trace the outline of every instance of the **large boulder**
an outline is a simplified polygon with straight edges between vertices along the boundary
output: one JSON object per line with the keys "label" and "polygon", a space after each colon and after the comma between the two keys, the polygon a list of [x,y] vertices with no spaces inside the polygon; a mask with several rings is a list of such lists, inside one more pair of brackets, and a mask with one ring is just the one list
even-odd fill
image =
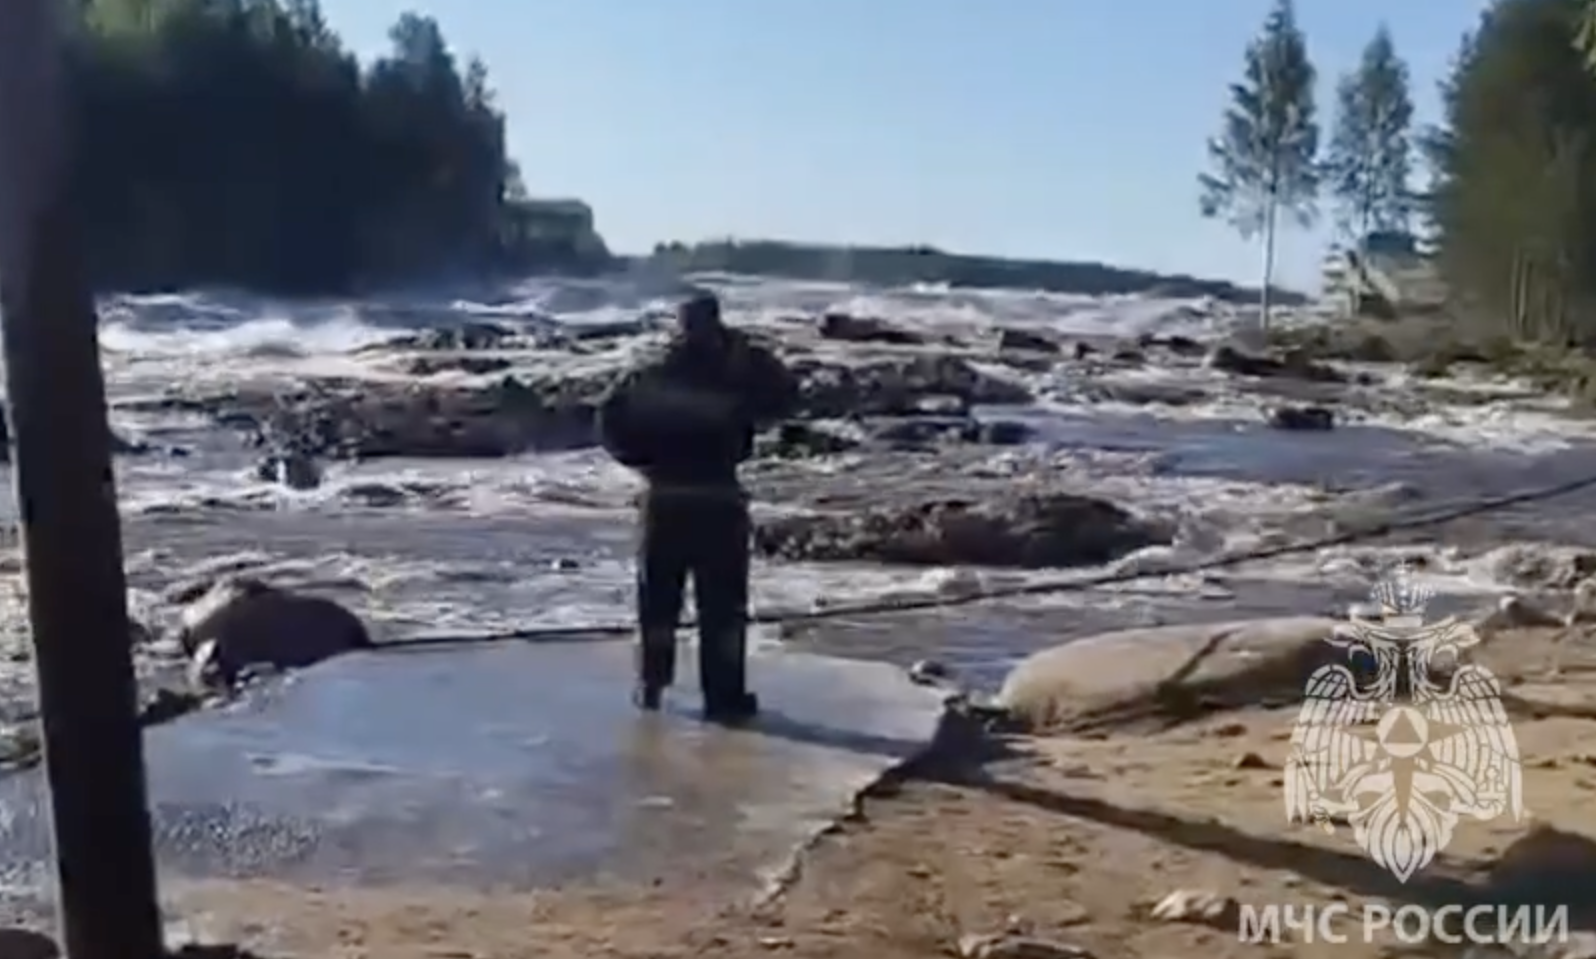
{"label": "large boulder", "polygon": [[1036,731],[1098,723],[1130,723],[1180,718],[1182,711],[1290,704],[1300,700],[1308,676],[1319,666],[1333,661],[1356,667],[1347,650],[1327,641],[1344,622],[1329,618],[1305,617],[1175,625],[1124,630],[1086,637],[1035,653],[1016,666],[1006,678],[996,703],[1021,725]]}
{"label": "large boulder", "polygon": [[258,668],[277,670],[305,667],[341,654],[370,647],[373,641],[359,617],[333,600],[286,591],[248,577],[221,580],[184,611],[179,639],[193,661],[198,679],[207,683],[232,684],[247,670]]}
{"label": "large boulder", "polygon": [[1067,567],[1103,564],[1147,546],[1170,543],[1171,531],[1102,500],[1065,493],[1046,493],[984,502],[938,499],[870,510],[782,516],[763,521],[755,531],[756,549],[765,555],[800,561],[854,561],[930,565],[970,565],[1019,568]]}

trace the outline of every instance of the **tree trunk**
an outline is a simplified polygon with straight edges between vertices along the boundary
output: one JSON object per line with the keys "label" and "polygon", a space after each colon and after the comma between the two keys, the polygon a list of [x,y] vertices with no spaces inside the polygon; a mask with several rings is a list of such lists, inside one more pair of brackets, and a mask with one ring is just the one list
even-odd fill
{"label": "tree trunk", "polygon": [[9,0],[0,6],[0,301],[13,486],[20,509],[21,544],[55,853],[61,953],[79,959],[156,959],[164,953],[130,636],[123,557],[93,296],[84,278],[74,195],[70,191],[70,99],[62,49],[63,10],[57,0]]}
{"label": "tree trunk", "polygon": [[1272,305],[1272,285],[1275,262],[1278,203],[1276,196],[1272,193],[1268,202],[1264,235],[1264,248],[1263,279],[1260,297],[1260,321],[1262,332],[1268,334],[1270,327],[1270,317]]}
{"label": "tree trunk", "polygon": [[1366,203],[1364,209],[1360,210],[1356,234],[1353,238],[1353,249],[1357,258],[1356,282],[1352,288],[1352,316],[1356,318],[1362,316],[1363,300],[1363,285],[1368,276],[1367,243],[1369,232],[1370,215]]}

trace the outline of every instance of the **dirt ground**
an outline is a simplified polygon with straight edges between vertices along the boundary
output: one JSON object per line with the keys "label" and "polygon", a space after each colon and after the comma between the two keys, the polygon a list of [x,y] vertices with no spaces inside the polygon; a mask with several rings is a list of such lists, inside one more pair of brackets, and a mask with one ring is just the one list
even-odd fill
{"label": "dirt ground", "polygon": [[[1404,884],[1367,859],[1344,826],[1332,833],[1286,822],[1280,777],[1296,706],[1246,706],[1195,717],[1147,715],[1055,735],[1001,738],[988,735],[867,797],[859,813],[819,842],[788,891],[765,904],[740,903],[737,891],[703,886],[564,890],[535,895],[464,894],[445,890],[317,891],[262,884],[206,884],[178,892],[198,936],[249,942],[260,954],[359,957],[794,957],[869,959],[955,955],[1004,957],[1461,956],[1462,945],[1414,944],[1388,929],[1365,941],[1359,918],[1336,924],[1346,942],[1310,941],[1285,929],[1279,943],[1241,943],[1237,913],[1241,906],[1350,904],[1427,905],[1570,901],[1575,932],[1585,925],[1596,897],[1596,818],[1585,804],[1596,801],[1596,632],[1583,629],[1512,630],[1494,637],[1479,656],[1504,679],[1524,766],[1525,822],[1463,823],[1436,861]],[[1179,891],[1189,894],[1186,917],[1156,917],[1153,906]],[[1591,954],[1575,945],[1533,951],[1546,959]],[[980,946],[972,937],[1006,935],[1008,941]]]}

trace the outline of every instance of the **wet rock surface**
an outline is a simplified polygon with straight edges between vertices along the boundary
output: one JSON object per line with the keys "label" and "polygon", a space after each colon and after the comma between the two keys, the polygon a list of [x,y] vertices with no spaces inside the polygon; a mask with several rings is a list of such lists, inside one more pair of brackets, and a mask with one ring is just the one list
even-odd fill
{"label": "wet rock surface", "polygon": [[858,561],[926,565],[966,565],[1031,568],[1084,566],[1106,563],[1147,546],[1169,543],[1173,531],[1136,517],[1112,503],[1066,493],[1019,496],[996,502],[933,499],[861,513],[847,512],[779,517],[760,524],[755,533],[756,548],[763,554],[790,560],[825,561]]}
{"label": "wet rock surface", "polygon": [[[263,877],[378,885],[392,882],[532,886],[599,874],[645,880],[708,870],[739,878],[750,890],[800,842],[846,808],[852,794],[925,746],[938,725],[942,699],[890,666],[843,663],[795,654],[759,653],[750,668],[767,712],[745,729],[727,729],[700,722],[694,689],[683,685],[663,715],[639,715],[628,702],[631,649],[626,643],[573,643],[358,655],[337,659],[256,691],[233,710],[196,714],[149,732],[147,750],[160,862],[173,875],[196,877]],[[24,912],[48,854],[43,788],[36,774],[0,778],[0,900]]]}
{"label": "wet rock surface", "polygon": [[[748,330],[787,361],[801,383],[798,418],[813,429],[763,437],[760,454],[782,459],[846,455],[859,443],[940,450],[950,445],[1010,445],[1035,441],[1034,427],[1004,417],[1003,409],[1027,407],[1039,400],[1120,403],[1157,411],[1253,394],[1263,400],[1260,427],[1313,433],[1332,427],[1356,424],[1362,411],[1416,415],[1428,407],[1419,390],[1391,388],[1380,376],[1346,370],[1300,349],[1253,350],[1149,332],[1128,340],[1102,336],[1069,341],[1049,329],[1002,325],[969,332],[907,330],[878,317],[829,312]],[[663,339],[667,324],[652,316],[634,321],[586,325],[469,323],[411,333],[355,352],[372,376],[310,376],[288,387],[247,385],[226,392],[182,391],[123,403],[128,412],[189,410],[203,414],[262,449],[260,476],[289,489],[315,489],[319,461],[389,458],[493,458],[594,446],[596,407],[617,375]],[[1145,374],[1164,369],[1187,372],[1175,380]],[[1220,376],[1209,380],[1193,374],[1205,367]]]}

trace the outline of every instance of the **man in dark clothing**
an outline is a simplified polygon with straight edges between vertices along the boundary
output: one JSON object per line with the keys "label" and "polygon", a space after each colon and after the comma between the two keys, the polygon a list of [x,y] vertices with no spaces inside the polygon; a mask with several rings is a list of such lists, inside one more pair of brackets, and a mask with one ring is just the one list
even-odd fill
{"label": "man in dark clothing", "polygon": [[738,466],[752,455],[755,431],[791,415],[797,398],[796,380],[774,355],[723,324],[719,301],[708,293],[685,302],[678,311],[679,331],[661,359],[630,371],[612,390],[599,410],[601,442],[617,461],[642,473],[648,484],[643,500],[637,595],[640,632],[637,699],[641,708],[658,709],[662,692],[675,678],[675,642],[688,576],[692,576],[698,617],[700,681],[706,718],[729,720],[748,718],[758,711],[757,698],[746,688],[746,625],[748,597],[750,520],[746,496],[737,478]]}

